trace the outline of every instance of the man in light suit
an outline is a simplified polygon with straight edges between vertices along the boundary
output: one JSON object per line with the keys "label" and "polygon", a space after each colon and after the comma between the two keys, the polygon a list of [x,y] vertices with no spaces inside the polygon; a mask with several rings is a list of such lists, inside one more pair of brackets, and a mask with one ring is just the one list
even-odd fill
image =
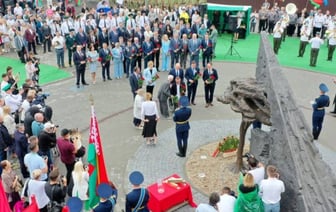
{"label": "man in light suit", "polygon": [[194,61],[192,61],[191,65],[186,71],[185,75],[187,82],[188,94],[188,98],[192,105],[196,105],[195,102],[195,98],[198,84],[198,80],[195,79],[196,76],[201,74],[199,68],[196,67],[196,62]]}
{"label": "man in light suit", "polygon": [[176,31],[173,36],[174,36],[172,40],[171,38],[170,45],[171,62],[171,68],[173,68],[175,63],[177,63],[179,62],[179,58],[182,47],[182,46],[181,42],[179,38],[179,35]]}
{"label": "man in light suit", "polygon": [[20,59],[22,63],[25,63],[25,56],[24,58],[25,50],[24,42],[21,31],[15,31],[14,40],[15,48]]}
{"label": "man in light suit", "polygon": [[160,112],[163,117],[168,118],[169,116],[169,114],[167,102],[168,99],[171,95],[170,90],[171,84],[173,80],[174,77],[172,75],[168,75],[168,81],[162,84],[158,92],[158,97],[160,108]]}
{"label": "man in light suit", "polygon": [[78,89],[80,86],[80,81],[81,81],[83,85],[90,85],[85,82],[85,76],[86,60],[86,56],[84,51],[82,51],[82,47],[81,45],[77,45],[77,48],[75,52],[74,51],[73,60],[76,67],[76,84]]}
{"label": "man in light suit", "polygon": [[203,77],[205,93],[205,99],[206,103],[205,107],[208,108],[209,106],[213,106],[212,101],[213,103],[213,96],[216,84],[216,82],[218,79],[218,75],[217,70],[212,68],[212,64],[210,63],[208,63],[206,68],[203,73]]}
{"label": "man in light suit", "polygon": [[196,62],[196,66],[198,69],[199,65],[199,54],[201,45],[201,41],[197,39],[197,35],[195,32],[192,36],[192,39],[189,40],[188,49],[189,49],[190,57],[190,64],[191,66],[191,61],[195,61]]}

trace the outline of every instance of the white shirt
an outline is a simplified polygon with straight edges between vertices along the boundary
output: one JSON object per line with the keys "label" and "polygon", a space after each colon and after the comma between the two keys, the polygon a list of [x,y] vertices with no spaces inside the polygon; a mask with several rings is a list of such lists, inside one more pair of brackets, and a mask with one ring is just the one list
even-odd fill
{"label": "white shirt", "polygon": [[319,49],[320,47],[324,42],[323,40],[318,37],[315,37],[311,39],[310,38],[309,43],[311,43],[311,48],[315,49]]}
{"label": "white shirt", "polygon": [[278,203],[281,199],[281,193],[285,191],[285,189],[283,181],[279,180],[276,178],[269,178],[261,181],[260,186],[260,191],[259,193],[261,197],[263,202],[267,204],[273,204]]}
{"label": "white shirt", "polygon": [[219,212],[232,212],[234,211],[234,207],[236,199],[236,198],[231,195],[227,194],[224,194],[220,196],[220,201],[221,202],[217,203],[218,209]]}
{"label": "white shirt", "polygon": [[247,172],[250,173],[253,175],[255,184],[258,184],[260,187],[260,182],[264,179],[265,175],[265,168],[263,167],[260,167],[253,169]]}
{"label": "white shirt", "polygon": [[12,113],[13,113],[18,110],[22,100],[22,96],[19,94],[15,95],[11,94],[7,94],[5,97],[5,103],[9,108],[10,106],[11,112]]}
{"label": "white shirt", "polygon": [[29,109],[31,107],[30,104],[27,99],[25,99],[22,104],[21,107],[21,121],[24,121],[25,115],[25,114]]}
{"label": "white shirt", "polygon": [[[52,43],[55,47],[55,49],[62,49],[64,46],[65,42],[63,37],[61,36],[57,37],[59,36],[55,36],[52,40]],[[59,43],[60,44],[56,44],[57,40]]]}
{"label": "white shirt", "polygon": [[201,205],[200,203],[196,209],[196,212],[217,212],[217,210],[212,206],[211,206],[208,204],[201,203]]}
{"label": "white shirt", "polygon": [[17,16],[22,16],[23,14],[23,9],[19,6],[20,7],[15,7],[14,10],[14,14]]}
{"label": "white shirt", "polygon": [[153,101],[146,101],[142,103],[141,110],[141,116],[143,120],[146,117],[144,116],[149,116],[156,115],[158,118],[158,113],[156,103]]}
{"label": "white shirt", "polygon": [[46,206],[49,202],[50,201],[47,195],[46,196],[45,187],[44,189],[46,182],[44,181],[30,180],[28,184],[28,196],[35,195],[38,207],[40,209]]}

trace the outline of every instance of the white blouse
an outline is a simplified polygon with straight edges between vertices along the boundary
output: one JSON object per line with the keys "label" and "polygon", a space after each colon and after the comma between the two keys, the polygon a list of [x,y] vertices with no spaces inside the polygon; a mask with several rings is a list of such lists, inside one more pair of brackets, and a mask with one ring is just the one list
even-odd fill
{"label": "white blouse", "polygon": [[141,112],[141,116],[143,120],[145,117],[146,116],[151,116],[156,115],[157,119],[159,117],[156,104],[154,101],[146,101],[142,103]]}

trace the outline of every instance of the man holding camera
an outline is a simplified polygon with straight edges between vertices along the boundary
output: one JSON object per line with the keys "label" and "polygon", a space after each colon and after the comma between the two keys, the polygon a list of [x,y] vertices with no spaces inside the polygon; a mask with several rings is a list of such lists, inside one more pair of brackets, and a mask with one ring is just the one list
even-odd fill
{"label": "man holding camera", "polygon": [[265,173],[265,169],[263,164],[257,160],[254,156],[250,154],[246,154],[245,157],[247,157],[247,161],[250,167],[250,171],[249,169],[248,173],[252,174],[254,178],[255,184],[258,184],[260,187],[260,182],[264,179]]}
{"label": "man holding camera", "polygon": [[60,177],[59,175],[59,171],[58,169],[54,169],[50,172],[49,176],[49,180],[45,185],[45,191],[50,200],[50,206],[53,207],[57,207],[61,212],[62,203],[66,202],[65,201],[66,194],[67,190],[67,182],[65,177],[63,176]]}
{"label": "man holding camera", "polygon": [[48,170],[51,171],[53,162],[51,156],[51,148],[55,147],[56,145],[56,129],[57,129],[55,125],[50,123],[51,122],[48,122],[44,124],[44,129],[40,133],[38,136],[39,140],[39,155],[43,156],[41,157],[47,156],[48,158]]}

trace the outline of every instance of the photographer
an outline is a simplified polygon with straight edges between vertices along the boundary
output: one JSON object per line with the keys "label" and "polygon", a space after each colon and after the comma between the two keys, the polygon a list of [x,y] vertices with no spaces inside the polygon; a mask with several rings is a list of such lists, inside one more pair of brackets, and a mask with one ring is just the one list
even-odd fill
{"label": "photographer", "polygon": [[248,173],[251,173],[253,175],[255,184],[261,185],[260,184],[261,180],[263,180],[265,176],[265,169],[264,165],[255,158],[252,154],[247,153],[242,157],[247,157],[247,161],[250,167]]}
{"label": "photographer", "polygon": [[59,177],[59,169],[55,169],[50,172],[49,176],[49,180],[45,185],[45,192],[49,198],[50,200],[49,207],[54,207],[53,211],[57,211],[61,212],[62,210],[62,205],[64,205],[66,195],[67,187],[67,182],[65,177],[63,176]]}
{"label": "photographer", "polygon": [[56,133],[57,127],[49,122],[48,122],[44,124],[44,129],[40,133],[38,136],[39,140],[39,155],[43,157],[43,156],[47,156],[48,158],[48,169],[49,171],[53,168],[51,167],[53,163],[51,155],[51,148],[54,148],[56,145]]}

